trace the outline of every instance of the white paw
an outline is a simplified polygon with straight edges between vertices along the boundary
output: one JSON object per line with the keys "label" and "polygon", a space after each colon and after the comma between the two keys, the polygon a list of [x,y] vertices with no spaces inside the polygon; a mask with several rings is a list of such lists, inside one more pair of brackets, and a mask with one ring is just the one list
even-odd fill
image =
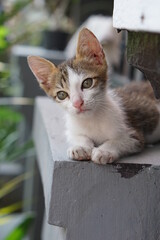
{"label": "white paw", "polygon": [[77,160],[90,160],[91,158],[92,148],[87,147],[75,146],[70,148],[69,148],[67,153],[69,158]]}
{"label": "white paw", "polygon": [[91,159],[94,163],[105,165],[105,164],[114,162],[117,158],[115,154],[109,151],[103,150],[99,148],[95,148],[92,150],[92,154]]}

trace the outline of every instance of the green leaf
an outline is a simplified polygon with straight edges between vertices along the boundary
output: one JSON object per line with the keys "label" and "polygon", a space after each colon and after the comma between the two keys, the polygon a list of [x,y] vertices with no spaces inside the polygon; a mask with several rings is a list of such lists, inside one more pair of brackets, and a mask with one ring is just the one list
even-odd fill
{"label": "green leaf", "polygon": [[13,146],[15,147],[12,149],[11,150],[11,151],[7,153],[5,160],[8,161],[15,161],[19,159],[21,157],[25,156],[26,153],[30,155],[31,156],[33,156],[35,153],[33,145],[33,141],[31,140],[28,141],[22,145],[18,147]]}
{"label": "green leaf", "polygon": [[0,50],[5,50],[8,46],[9,45],[7,39],[7,35],[8,37],[9,32],[8,28],[4,26],[0,26]]}
{"label": "green leaf", "polygon": [[14,178],[6,183],[0,190],[0,199],[4,197],[11,192],[14,191],[23,180],[27,179],[32,176],[32,172],[28,172],[26,173],[25,173]]}
{"label": "green leaf", "polygon": [[21,209],[23,204],[22,200],[21,202],[17,202],[2,208],[0,208],[0,224],[1,226],[1,221],[3,217],[16,211]]}
{"label": "green leaf", "polygon": [[18,130],[19,124],[21,124],[23,117],[20,113],[8,107],[1,107],[0,112],[0,162],[7,161],[14,161],[18,160],[22,157],[25,157],[27,153],[28,154],[33,156],[34,154],[34,150],[33,141],[31,140],[26,141],[21,144],[19,144],[20,135],[20,131]]}
{"label": "green leaf", "polygon": [[34,217],[32,214],[28,214],[22,222],[15,228],[13,230],[4,240],[22,240],[27,233],[27,232],[33,221]]}
{"label": "green leaf", "polygon": [[8,28],[4,26],[0,26],[0,38],[3,37],[4,38],[8,35],[9,31],[9,29]]}
{"label": "green leaf", "polygon": [[19,123],[22,119],[23,118],[21,113],[20,115],[20,113],[16,111],[11,109],[12,108],[6,107],[1,107],[0,110],[0,128],[2,123],[6,123],[7,120],[7,124],[10,123]]}

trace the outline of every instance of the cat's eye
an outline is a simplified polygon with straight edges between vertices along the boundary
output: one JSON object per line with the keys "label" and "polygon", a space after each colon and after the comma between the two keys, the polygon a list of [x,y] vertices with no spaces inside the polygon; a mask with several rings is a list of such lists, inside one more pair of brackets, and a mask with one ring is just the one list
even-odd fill
{"label": "cat's eye", "polygon": [[59,91],[58,93],[57,91],[57,96],[59,100],[63,100],[67,98],[68,96],[68,94],[64,91]]}
{"label": "cat's eye", "polygon": [[84,80],[82,84],[82,89],[86,89],[91,87],[93,83],[93,79],[92,78],[88,78]]}

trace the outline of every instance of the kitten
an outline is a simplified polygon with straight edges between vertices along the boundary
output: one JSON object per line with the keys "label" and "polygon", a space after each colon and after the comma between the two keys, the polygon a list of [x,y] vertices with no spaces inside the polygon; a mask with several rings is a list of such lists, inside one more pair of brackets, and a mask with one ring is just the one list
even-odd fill
{"label": "kitten", "polygon": [[80,160],[91,160],[96,163],[101,164],[110,163],[125,155],[139,152],[144,148],[144,144],[157,142],[160,138],[160,104],[156,103],[152,90],[149,83],[137,84],[131,84],[122,88],[111,90],[107,88],[107,65],[104,52],[96,37],[87,29],[85,28],[80,31],[79,35],[76,57],[63,63],[57,67],[50,62],[42,58],[34,56],[28,56],[28,63],[33,73],[36,77],[42,89],[52,98],[66,109],[66,125],[67,129],[66,133],[68,141],[73,145],[68,151],[68,155],[71,159]]}

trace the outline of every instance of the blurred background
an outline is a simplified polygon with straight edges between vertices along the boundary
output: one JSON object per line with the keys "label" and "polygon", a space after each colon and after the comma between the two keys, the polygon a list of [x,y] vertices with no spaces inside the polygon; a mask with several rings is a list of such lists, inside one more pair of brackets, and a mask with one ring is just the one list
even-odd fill
{"label": "blurred background", "polygon": [[79,30],[82,26],[86,26],[93,31],[105,49],[107,59],[109,66],[109,72],[110,86],[115,87],[120,86],[134,79],[138,81],[143,79],[143,75],[137,70],[135,70],[127,64],[125,55],[126,41],[126,34],[117,32],[112,26],[113,0],[9,0],[0,0],[0,240],[11,240],[29,239],[40,240],[43,222],[44,206],[44,201],[40,178],[36,161],[34,146],[32,139],[32,129],[34,102],[35,97],[43,94],[28,67],[26,57],[29,55],[38,55],[44,57],[57,64],[68,58],[73,57],[75,53],[77,37]]}

